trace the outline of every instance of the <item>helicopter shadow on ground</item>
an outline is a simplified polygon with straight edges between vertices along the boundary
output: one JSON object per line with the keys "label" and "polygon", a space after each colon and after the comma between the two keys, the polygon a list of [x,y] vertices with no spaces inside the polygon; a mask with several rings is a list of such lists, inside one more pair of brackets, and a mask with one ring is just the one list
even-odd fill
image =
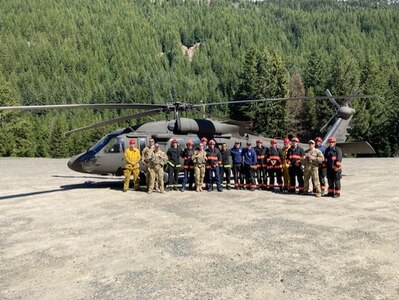
{"label": "helicopter shadow on ground", "polygon": [[98,182],[90,181],[86,181],[83,183],[70,184],[66,185],[62,185],[57,189],[53,189],[38,191],[22,193],[2,196],[0,196],[0,200],[4,200],[17,199],[26,197],[52,193],[61,192],[78,189],[108,189],[122,191],[123,181],[114,179],[113,181],[104,181]]}
{"label": "helicopter shadow on ground", "polygon": [[75,178],[90,179],[94,179],[111,180],[116,180],[116,178],[115,177],[97,176],[90,176],[72,175],[52,175],[52,177],[59,178]]}

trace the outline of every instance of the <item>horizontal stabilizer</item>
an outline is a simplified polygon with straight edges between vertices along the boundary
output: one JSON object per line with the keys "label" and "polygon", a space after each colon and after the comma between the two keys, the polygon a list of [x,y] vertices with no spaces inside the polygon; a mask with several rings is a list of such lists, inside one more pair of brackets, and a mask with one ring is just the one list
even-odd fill
{"label": "horizontal stabilizer", "polygon": [[352,142],[342,143],[338,143],[337,146],[341,148],[344,154],[374,154],[376,153],[372,146],[367,142],[361,141],[359,142]]}

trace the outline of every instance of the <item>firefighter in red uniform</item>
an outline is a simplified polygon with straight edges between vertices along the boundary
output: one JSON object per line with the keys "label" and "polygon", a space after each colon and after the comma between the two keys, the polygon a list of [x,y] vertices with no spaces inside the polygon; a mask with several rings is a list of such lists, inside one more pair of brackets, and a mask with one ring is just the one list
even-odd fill
{"label": "firefighter in red uniform", "polygon": [[217,187],[218,192],[222,192],[220,176],[220,171],[219,166],[221,163],[222,159],[220,151],[215,147],[216,142],[214,140],[210,140],[208,144],[210,146],[209,147],[206,151],[207,160],[206,167],[206,172],[208,175],[208,192],[213,191],[213,172],[215,175],[215,179]]}
{"label": "firefighter in red uniform", "polygon": [[166,153],[168,157],[168,184],[170,189],[177,190],[178,180],[178,178],[181,166],[180,162],[180,158],[181,148],[179,147],[177,139],[173,139],[171,143],[171,146]]}
{"label": "firefighter in red uniform", "polygon": [[[277,142],[274,138],[270,142],[271,146],[268,151],[267,158],[267,168],[269,175],[269,190],[273,191],[275,187],[278,187],[281,192],[283,190],[282,167],[283,152],[277,147]],[[277,185],[275,185],[275,176],[277,179]]]}
{"label": "firefighter in red uniform", "polygon": [[267,187],[267,183],[266,162],[266,158],[267,148],[263,146],[263,144],[262,140],[258,139],[256,142],[256,146],[254,149],[257,157],[256,170],[257,187],[260,189],[266,188]]}
{"label": "firefighter in red uniform", "polygon": [[340,148],[336,146],[336,141],[335,137],[331,137],[328,139],[329,147],[325,150],[324,157],[324,162],[323,167],[327,170],[328,188],[328,194],[325,196],[330,196],[336,198],[340,197],[341,184],[340,181],[342,177],[342,152]]}
{"label": "firefighter in red uniform", "polygon": [[224,178],[225,176],[226,184],[226,189],[230,191],[231,185],[230,183],[231,179],[232,159],[231,155],[231,151],[227,148],[227,144],[223,143],[220,151],[222,160],[220,167],[221,184],[223,185]]}
{"label": "firefighter in red uniform", "polygon": [[295,137],[291,139],[292,144],[287,153],[288,157],[289,167],[290,180],[289,193],[295,193],[296,184],[296,180],[298,180],[298,188],[299,194],[302,194],[304,189],[304,185],[303,172],[302,168],[301,159],[304,154],[304,149],[298,146],[299,138]]}
{"label": "firefighter in red uniform", "polygon": [[183,158],[184,162],[183,161],[184,176],[182,184],[182,188],[181,190],[183,193],[186,189],[187,182],[189,185],[189,190],[192,190],[192,188],[194,181],[194,164],[191,158],[194,153],[194,149],[193,148],[194,144],[192,140],[188,140],[186,143],[186,147],[181,153],[181,157]]}

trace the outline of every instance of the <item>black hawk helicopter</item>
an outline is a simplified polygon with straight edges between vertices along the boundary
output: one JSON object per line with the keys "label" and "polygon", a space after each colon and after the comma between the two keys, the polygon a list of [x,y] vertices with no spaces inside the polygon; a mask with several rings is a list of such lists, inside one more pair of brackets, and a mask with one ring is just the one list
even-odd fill
{"label": "black hawk helicopter", "polygon": [[[177,139],[183,149],[187,140],[192,140],[198,146],[202,137],[215,140],[218,145],[226,143],[230,149],[237,140],[243,144],[249,141],[254,145],[257,139],[263,139],[268,144],[271,138],[254,135],[248,128],[247,122],[231,120],[217,121],[205,118],[200,119],[182,118],[178,113],[203,109],[206,107],[235,104],[234,105],[277,101],[319,99],[329,99],[336,108],[336,113],[320,131],[325,133],[322,144],[326,146],[329,137],[336,136],[337,145],[342,148],[343,152],[349,154],[357,153],[368,154],[375,154],[374,149],[366,142],[356,142],[346,143],[348,134],[347,130],[350,126],[350,122],[356,110],[348,106],[348,101],[353,98],[369,98],[374,96],[364,96],[358,95],[333,97],[327,89],[326,96],[284,98],[268,98],[253,100],[246,100],[219,102],[200,104],[193,104],[177,102],[168,104],[132,104],[128,103],[90,104],[43,105],[31,106],[14,106],[0,107],[0,111],[5,110],[42,110],[65,109],[139,109],[144,111],[129,115],[112,119],[69,131],[64,133],[65,138],[74,133],[124,121],[148,117],[163,113],[174,112],[174,120],[154,121],[114,131],[105,136],[86,151],[72,157],[67,164],[69,168],[78,172],[105,175],[112,174],[121,177],[125,165],[124,150],[128,148],[130,139],[134,139],[141,152],[147,145],[150,138],[153,138],[164,151],[170,146],[172,139]],[[341,106],[334,99],[346,99],[347,103]],[[278,140],[279,148],[283,145],[282,140]],[[299,144],[304,148],[307,144]]]}

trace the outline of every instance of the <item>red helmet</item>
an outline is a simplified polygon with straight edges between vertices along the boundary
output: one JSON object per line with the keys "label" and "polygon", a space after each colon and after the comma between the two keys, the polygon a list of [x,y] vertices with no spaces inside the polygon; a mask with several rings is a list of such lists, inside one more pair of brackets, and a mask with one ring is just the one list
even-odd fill
{"label": "red helmet", "polygon": [[203,142],[207,143],[208,141],[209,140],[205,137],[203,137],[202,139],[201,137],[201,142]]}
{"label": "red helmet", "polygon": [[271,139],[270,142],[270,144],[277,144],[277,140],[275,139]]}
{"label": "red helmet", "polygon": [[258,139],[257,138],[256,143],[262,143],[264,142],[260,139]]}
{"label": "red helmet", "polygon": [[293,137],[291,141],[294,142],[299,142],[299,139],[296,137],[294,137],[294,139]]}
{"label": "red helmet", "polygon": [[130,141],[129,139],[129,144],[132,145],[133,145],[135,144],[135,140],[131,139]]}
{"label": "red helmet", "polygon": [[328,142],[331,143],[332,142],[336,142],[336,138],[334,137],[330,137],[329,139],[328,137]]}
{"label": "red helmet", "polygon": [[284,138],[283,142],[285,143],[289,143],[291,141],[287,138]]}
{"label": "red helmet", "polygon": [[194,144],[192,140],[188,140],[186,143],[187,146],[191,145],[195,145]]}
{"label": "red helmet", "polygon": [[322,138],[320,137],[316,137],[315,140],[315,142],[321,142],[322,140]]}
{"label": "red helmet", "polygon": [[210,140],[208,144],[210,145],[214,145],[217,143],[213,140]]}

